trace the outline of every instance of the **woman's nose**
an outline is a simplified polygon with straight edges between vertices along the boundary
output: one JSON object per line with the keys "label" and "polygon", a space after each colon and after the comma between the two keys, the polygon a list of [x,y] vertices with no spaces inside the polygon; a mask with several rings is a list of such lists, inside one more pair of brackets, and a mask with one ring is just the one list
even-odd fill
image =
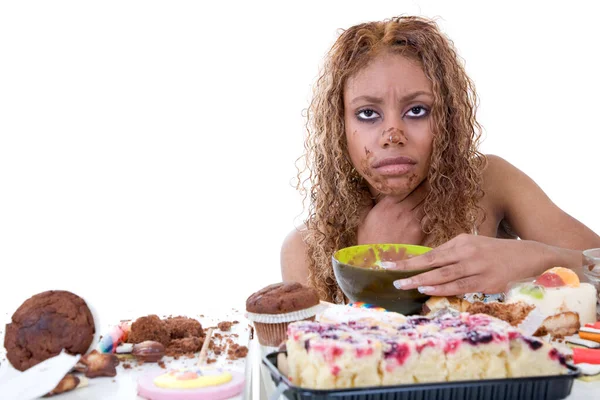
{"label": "woman's nose", "polygon": [[404,146],[407,144],[408,140],[403,130],[399,128],[395,127],[391,127],[384,130],[381,134],[380,140],[380,144],[382,148],[386,148],[392,146]]}

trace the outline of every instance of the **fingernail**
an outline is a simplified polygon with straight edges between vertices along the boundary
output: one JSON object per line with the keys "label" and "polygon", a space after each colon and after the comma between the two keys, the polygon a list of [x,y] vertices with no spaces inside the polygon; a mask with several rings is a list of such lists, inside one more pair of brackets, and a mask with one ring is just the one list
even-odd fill
{"label": "fingernail", "polygon": [[428,286],[419,286],[417,289],[420,293],[425,294],[432,292],[434,289],[434,287]]}
{"label": "fingernail", "polygon": [[397,289],[401,289],[411,284],[411,279],[402,279],[404,280],[400,280],[394,281],[394,285]]}
{"label": "fingernail", "polygon": [[380,264],[381,268],[385,269],[396,268],[397,264],[394,262],[386,261],[382,261]]}

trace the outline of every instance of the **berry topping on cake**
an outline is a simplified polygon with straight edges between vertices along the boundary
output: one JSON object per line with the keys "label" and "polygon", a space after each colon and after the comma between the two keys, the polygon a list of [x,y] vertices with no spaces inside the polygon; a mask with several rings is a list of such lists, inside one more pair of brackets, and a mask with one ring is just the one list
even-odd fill
{"label": "berry topping on cake", "polygon": [[457,315],[442,316],[434,318],[420,317],[409,317],[398,323],[399,319],[388,319],[377,324],[372,321],[340,323],[296,322],[289,325],[287,347],[289,378],[300,387],[323,389],[343,388],[493,378],[558,375],[566,372],[563,362],[564,357],[547,343],[524,335],[507,323],[488,315],[461,313]]}

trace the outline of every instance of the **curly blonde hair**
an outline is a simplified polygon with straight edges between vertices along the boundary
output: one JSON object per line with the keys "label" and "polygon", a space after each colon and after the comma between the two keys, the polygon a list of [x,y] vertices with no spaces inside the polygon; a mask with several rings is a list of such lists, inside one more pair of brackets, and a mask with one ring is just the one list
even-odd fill
{"label": "curly blonde hair", "polygon": [[478,203],[483,196],[482,173],[487,159],[477,150],[482,130],[476,119],[477,95],[473,83],[466,74],[451,41],[441,33],[434,21],[418,17],[397,17],[389,20],[359,24],[343,31],[327,55],[322,72],[314,88],[314,95],[308,110],[306,127],[308,134],[305,142],[304,169],[299,168],[297,188],[309,199],[308,216],[305,223],[307,229],[303,236],[308,249],[309,271],[309,282],[324,300],[342,303],[346,300],[335,280],[330,258],[337,249],[357,244],[357,231],[360,221],[360,211],[367,201],[372,201],[366,181],[356,171],[350,160],[345,137],[343,91],[347,79],[366,66],[372,59],[383,51],[389,51],[410,57],[418,61],[432,84],[434,99],[431,115],[434,136],[430,167],[428,173],[430,191],[424,202],[423,231],[429,235],[428,245],[436,246],[463,232],[470,232],[483,221],[484,213]]}

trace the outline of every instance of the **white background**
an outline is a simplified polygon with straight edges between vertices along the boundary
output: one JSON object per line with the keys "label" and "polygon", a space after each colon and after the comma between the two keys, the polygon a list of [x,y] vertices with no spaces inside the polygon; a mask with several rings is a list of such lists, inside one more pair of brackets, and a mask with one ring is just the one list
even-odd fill
{"label": "white background", "polygon": [[120,1],[79,1],[1,2],[0,12],[0,317],[7,318],[25,298],[46,289],[68,289],[85,297],[102,314],[129,307],[140,312],[178,312],[178,304],[196,304],[199,313],[207,312],[218,302],[242,309],[247,296],[261,287],[280,280],[279,251],[284,235],[301,222],[302,202],[291,183],[296,173],[294,162],[301,155],[304,130],[304,112],[323,57],[336,38],[339,28],[408,13],[438,18],[439,26],[453,39],[481,96],[479,119],[486,131],[482,151],[502,156],[534,178],[558,205],[599,233],[598,175],[600,66],[597,54],[600,31],[594,2],[570,1],[558,6],[503,2],[409,1],[303,1],[268,4],[258,2]]}

